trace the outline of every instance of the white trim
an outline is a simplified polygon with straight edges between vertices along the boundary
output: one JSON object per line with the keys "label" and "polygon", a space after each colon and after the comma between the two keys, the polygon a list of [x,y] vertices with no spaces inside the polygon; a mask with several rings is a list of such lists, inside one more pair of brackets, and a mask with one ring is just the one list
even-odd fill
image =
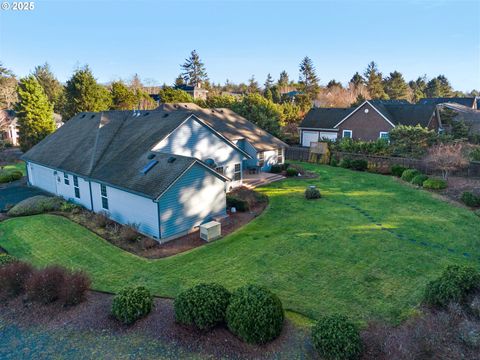
{"label": "white trim", "polygon": [[395,127],[395,125],[387,118],[377,109],[367,100],[366,101],[357,107],[357,109],[356,109],[348,115],[337,124],[333,127],[337,127],[346,120],[352,115],[358,111],[363,105],[367,104],[371,106],[375,111],[383,117],[385,121],[386,121],[393,127]]}
{"label": "white trim", "polygon": [[326,128],[321,128],[305,127],[298,127],[298,129],[303,131],[304,130],[308,131],[311,130],[318,130],[325,131],[338,132],[339,130],[340,129]]}
{"label": "white trim", "polygon": [[350,132],[350,136],[347,138],[353,139],[353,131],[351,130],[346,129],[342,131],[342,138],[346,138],[345,136],[345,132]]}
{"label": "white trim", "polygon": [[[388,136],[389,132],[386,132],[383,131],[379,132],[379,139],[383,139],[382,136],[383,135],[387,135]],[[386,138],[388,139],[388,137]]]}

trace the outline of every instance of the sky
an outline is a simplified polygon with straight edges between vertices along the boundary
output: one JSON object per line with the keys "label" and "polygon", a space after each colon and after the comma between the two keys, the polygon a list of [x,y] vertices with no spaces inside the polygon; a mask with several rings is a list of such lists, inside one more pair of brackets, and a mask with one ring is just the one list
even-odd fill
{"label": "sky", "polygon": [[[149,84],[172,84],[180,72],[180,65],[193,49],[197,50],[204,62],[211,81],[223,83],[228,79],[234,82],[246,82],[253,74],[261,85],[269,72],[276,80],[281,70],[286,70],[292,79],[298,80],[298,65],[303,57],[309,56],[313,61],[322,85],[333,78],[346,84],[356,71],[363,72],[368,62],[374,60],[384,75],[395,70],[402,72],[407,81],[426,74],[430,77],[445,74],[456,90],[467,91],[480,88],[480,0],[464,1],[419,0],[387,1],[209,1],[127,1],[117,0],[94,1],[68,0],[60,1],[34,0],[34,10],[26,11],[0,10],[0,61],[18,76],[28,75],[36,65],[48,62],[60,81],[65,82],[76,68],[88,64],[100,82],[105,83],[122,78],[127,80],[136,73]],[[11,5],[14,0],[0,0]]]}

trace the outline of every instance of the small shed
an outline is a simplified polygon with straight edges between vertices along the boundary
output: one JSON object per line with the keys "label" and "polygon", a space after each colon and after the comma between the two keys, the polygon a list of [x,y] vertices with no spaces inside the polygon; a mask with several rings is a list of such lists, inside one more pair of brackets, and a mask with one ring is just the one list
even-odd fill
{"label": "small shed", "polygon": [[221,225],[219,222],[215,221],[210,221],[200,226],[200,238],[208,242],[215,240],[221,237]]}

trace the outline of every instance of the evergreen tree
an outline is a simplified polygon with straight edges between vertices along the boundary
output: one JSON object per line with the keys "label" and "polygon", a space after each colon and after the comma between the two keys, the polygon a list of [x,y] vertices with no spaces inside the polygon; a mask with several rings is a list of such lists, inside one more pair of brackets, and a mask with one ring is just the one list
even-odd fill
{"label": "evergreen tree", "polygon": [[260,92],[260,89],[258,83],[255,79],[255,77],[253,74],[252,76],[248,81],[247,93],[250,94],[256,93]]}
{"label": "evergreen tree", "polygon": [[314,65],[311,59],[307,55],[302,61],[299,66],[300,72],[300,76],[299,81],[301,86],[301,90],[307,94],[310,99],[313,100],[319,92],[319,83],[318,85],[319,80],[316,74]]}
{"label": "evergreen tree", "polygon": [[329,89],[334,88],[334,87],[343,88],[342,84],[339,82],[333,79],[329,81],[326,87]]}
{"label": "evergreen tree", "polygon": [[111,89],[112,105],[112,109],[117,110],[132,110],[138,108],[138,99],[135,91],[129,88],[121,81],[112,82]]}
{"label": "evergreen tree", "polygon": [[175,79],[174,86],[175,87],[177,88],[182,86],[186,84],[185,83],[183,76],[181,74]]}
{"label": "evergreen tree", "polygon": [[178,89],[175,89],[167,86],[163,86],[163,88],[159,91],[159,95],[162,103],[190,103],[194,102],[194,101],[193,97],[186,92],[182,90]]}
{"label": "evergreen tree", "polygon": [[272,87],[274,82],[272,77],[270,73],[267,76],[264,86],[264,95],[268,100],[273,101]]}
{"label": "evergreen tree", "polygon": [[15,76],[11,70],[7,68],[0,62],[0,109],[6,108],[7,109],[11,108],[11,105],[17,101],[17,90],[16,92],[17,84],[17,80]]}
{"label": "evergreen tree", "polygon": [[359,94],[356,98],[356,100],[349,106],[353,107],[357,107],[364,103],[366,99],[362,94]]}
{"label": "evergreen tree", "polygon": [[389,77],[385,81],[384,85],[385,91],[390,99],[403,99],[407,100],[410,98],[409,89],[408,85],[404,79],[402,73],[395,71],[390,73]]}
{"label": "evergreen tree", "polygon": [[271,89],[272,97],[272,101],[275,103],[279,104],[281,101],[281,96],[279,88],[279,85],[273,85]]}
{"label": "evergreen tree", "polygon": [[425,93],[427,97],[451,97],[453,94],[453,90],[447,78],[443,75],[440,75],[435,78],[431,79],[427,84]]}
{"label": "evergreen tree", "polygon": [[365,85],[365,80],[357,71],[353,76],[349,82],[355,89],[358,89],[361,85]]}
{"label": "evergreen tree", "polygon": [[280,73],[279,79],[277,83],[278,87],[280,92],[284,92],[289,85],[290,82],[288,73],[284,70]]}
{"label": "evergreen tree", "polygon": [[33,74],[39,83],[42,87],[50,102],[53,104],[55,112],[61,112],[64,105],[64,88],[54,75],[50,68],[49,63],[44,64],[35,67]]}
{"label": "evergreen tree", "polygon": [[185,83],[192,86],[196,86],[200,83],[204,81],[208,80],[206,69],[204,64],[201,60],[195,49],[191,53],[189,58],[185,59],[185,63],[181,67],[183,71],[182,75]]}
{"label": "evergreen tree", "polygon": [[409,82],[409,86],[412,92],[412,101],[415,103],[419,101],[421,99],[426,97],[426,88],[427,86],[426,75],[422,76],[424,77],[418,77],[417,80],[413,81],[413,80]]}
{"label": "evergreen tree", "polygon": [[26,151],[46,137],[46,136],[55,131],[56,127],[53,117],[53,105],[49,102],[48,98],[40,84],[32,74],[20,81],[17,89],[19,101],[15,109],[18,117],[19,140],[22,151]]}
{"label": "evergreen tree", "polygon": [[108,110],[111,105],[111,99],[110,92],[105,87],[98,84],[91,71],[86,65],[84,68],[78,69],[66,83],[65,92],[66,102],[62,113],[63,121],[67,121],[76,114],[83,111],[95,112]]}
{"label": "evergreen tree", "polygon": [[368,65],[364,75],[366,79],[367,89],[369,93],[371,99],[388,99],[388,95],[384,91],[382,74],[378,71],[376,63],[372,61]]}

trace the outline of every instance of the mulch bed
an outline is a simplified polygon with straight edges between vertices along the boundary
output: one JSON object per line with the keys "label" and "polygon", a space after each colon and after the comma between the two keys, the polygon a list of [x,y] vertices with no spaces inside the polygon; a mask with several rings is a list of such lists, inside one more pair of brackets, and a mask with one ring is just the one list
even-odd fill
{"label": "mulch bed", "polygon": [[299,341],[297,329],[289,321],[285,322],[284,330],[279,338],[265,345],[257,346],[244,343],[233,335],[223,326],[219,326],[208,332],[204,332],[180,325],[174,321],[173,300],[156,298],[154,309],[146,318],[139,320],[130,326],[123,325],[110,316],[110,311],[112,295],[92,291],[87,295],[87,300],[76,306],[68,308],[63,308],[55,304],[45,306],[35,303],[24,303],[20,297],[0,304],[0,317],[2,321],[26,328],[40,326],[44,331],[73,329],[77,332],[90,331],[105,333],[112,335],[127,335],[132,334],[144,336],[148,339],[156,339],[175,344],[184,349],[216,357],[241,358],[265,358],[283,352],[281,348],[287,348],[293,345],[303,347],[303,341]]}

